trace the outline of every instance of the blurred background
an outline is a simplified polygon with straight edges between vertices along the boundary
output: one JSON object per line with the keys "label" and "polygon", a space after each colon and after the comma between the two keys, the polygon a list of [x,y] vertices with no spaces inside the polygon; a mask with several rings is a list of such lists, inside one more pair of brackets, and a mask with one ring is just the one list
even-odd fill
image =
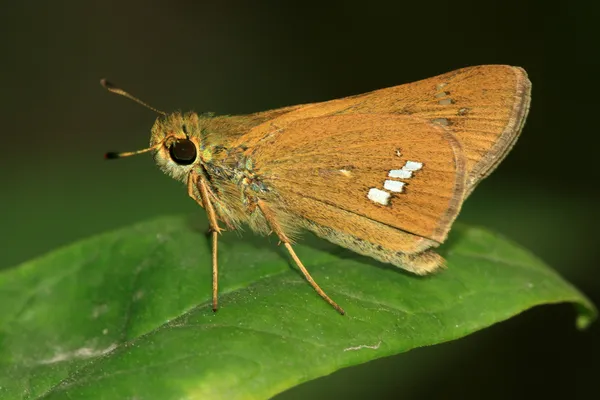
{"label": "blurred background", "polygon": [[[3,3],[0,16],[2,145],[0,163],[0,269],[9,268],[73,241],[160,215],[198,211],[183,186],[160,173],[148,155],[108,163],[101,157],[106,150],[132,150],[145,147],[156,115],[134,103],[107,93],[97,82],[104,76],[160,109],[210,111],[222,114],[250,113],[293,104],[322,101],[414,81],[470,65],[499,63],[525,67],[533,83],[532,109],[522,137],[501,167],[482,183],[466,203],[458,220],[494,229],[534,252],[600,305],[600,279],[598,241],[599,129],[595,117],[600,105],[600,62],[598,22],[600,3],[580,0],[559,3],[519,0],[489,1],[324,1],[312,6],[305,2],[182,1],[71,1]],[[278,400],[342,396],[348,398],[520,398],[531,392],[545,398],[582,398],[595,389],[600,366],[600,323],[581,333],[574,328],[574,311],[568,304],[538,308],[464,339],[357,366],[305,384],[277,396]]]}

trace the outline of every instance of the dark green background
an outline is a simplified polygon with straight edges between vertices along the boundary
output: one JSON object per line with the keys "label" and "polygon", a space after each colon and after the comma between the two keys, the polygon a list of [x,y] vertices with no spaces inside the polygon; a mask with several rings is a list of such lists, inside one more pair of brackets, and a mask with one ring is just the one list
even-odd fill
{"label": "dark green background", "polygon": [[[136,104],[106,93],[97,82],[105,76],[162,110],[194,110],[233,114],[259,111],[297,103],[321,101],[413,81],[465,66],[492,63],[524,66],[533,82],[533,106],[522,137],[502,166],[468,199],[459,220],[495,229],[530,249],[600,304],[597,225],[600,221],[598,149],[600,132],[596,118],[600,104],[598,2],[571,1],[555,6],[546,1],[324,1],[313,6],[305,2],[177,1],[152,2],[138,1],[95,1],[15,2],[3,4],[0,16],[2,147],[0,151],[0,268],[7,268],[84,237],[156,216],[198,210],[181,185],[160,174],[148,155],[112,162],[102,160],[104,150],[133,150],[146,145],[155,115]],[[281,395],[278,399],[327,398],[335,394],[353,398],[432,398],[488,398],[523,397],[530,391],[553,398],[581,398],[595,388],[600,363],[600,324],[582,333],[574,329],[574,313],[568,305],[539,308],[465,339],[344,370]]]}

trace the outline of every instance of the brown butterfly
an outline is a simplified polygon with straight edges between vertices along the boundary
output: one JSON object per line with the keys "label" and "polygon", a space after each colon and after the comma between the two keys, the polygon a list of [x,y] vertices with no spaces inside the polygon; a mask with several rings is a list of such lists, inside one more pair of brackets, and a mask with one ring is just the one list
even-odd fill
{"label": "brown butterfly", "polygon": [[189,195],[206,210],[212,234],[213,310],[217,310],[217,245],[221,222],[228,230],[239,229],[243,223],[264,236],[274,232],[318,294],[340,312],[345,313],[314,281],[293,250],[291,242],[304,229],[350,250],[422,275],[444,266],[444,259],[432,250],[443,243],[464,201],[478,183],[493,171],[514,145],[524,124],[529,109],[531,85],[523,68],[502,65],[488,65],[465,68],[416,82],[331,101],[289,107],[242,116],[208,116],[192,112],[168,114],[153,108],[103,80],[103,84],[108,90],[135,100],[161,114],[152,128],[149,148],[129,153],[107,153],[106,158],[116,158],[152,151],[156,162],[164,172],[187,185]]}

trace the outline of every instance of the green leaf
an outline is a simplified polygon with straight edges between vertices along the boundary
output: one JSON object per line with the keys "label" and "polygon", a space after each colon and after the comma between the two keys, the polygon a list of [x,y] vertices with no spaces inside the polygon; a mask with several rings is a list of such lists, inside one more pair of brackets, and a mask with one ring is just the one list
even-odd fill
{"label": "green leaf", "polygon": [[441,251],[448,261],[448,269],[432,276],[417,277],[310,237],[297,246],[297,253],[327,293],[346,309],[347,315],[342,317],[314,293],[275,241],[246,234],[243,239],[233,233],[224,234],[220,243],[220,311],[213,314],[210,305],[211,281],[210,248],[205,234],[206,222],[196,229],[185,217],[169,217],[155,220],[80,242],[0,274],[0,399],[182,399],[263,399],[303,382],[351,365],[464,336],[543,303],[572,302],[578,307],[578,326],[585,327],[595,316],[595,308],[583,295],[532,255],[498,236],[481,229],[457,225]]}

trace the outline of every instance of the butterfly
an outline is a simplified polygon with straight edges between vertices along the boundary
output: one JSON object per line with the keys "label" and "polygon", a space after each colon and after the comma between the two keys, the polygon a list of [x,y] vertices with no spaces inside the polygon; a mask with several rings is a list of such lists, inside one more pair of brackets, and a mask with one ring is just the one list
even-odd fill
{"label": "butterfly", "polygon": [[523,128],[530,107],[531,84],[523,68],[501,65],[485,65],[465,68],[424,80],[330,101],[292,106],[248,115],[222,116],[194,113],[165,113],[150,106],[104,80],[103,85],[110,91],[137,101],[160,114],[151,130],[150,147],[132,152],[106,154],[107,158],[119,158],[151,151],[157,164],[167,175],[186,184],[189,195],[207,212],[212,239],[213,287],[213,311],[218,308],[218,236],[224,230],[236,230],[246,225],[259,234],[275,234],[317,293],[343,315],[343,310],[317,284],[294,251],[292,244],[302,231],[307,230],[342,247],[420,275],[444,268],[445,260],[433,250],[444,241],[465,200],[481,180],[488,176],[508,154]]}

